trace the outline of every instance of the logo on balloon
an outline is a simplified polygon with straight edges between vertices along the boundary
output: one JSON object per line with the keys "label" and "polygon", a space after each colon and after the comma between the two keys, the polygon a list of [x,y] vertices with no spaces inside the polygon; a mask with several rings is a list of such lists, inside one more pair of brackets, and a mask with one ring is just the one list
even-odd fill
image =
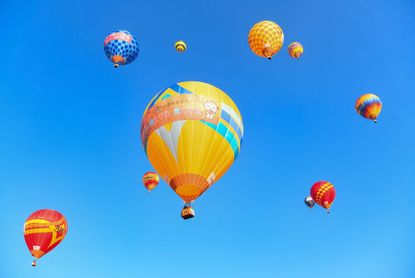
{"label": "logo on balloon", "polygon": [[211,119],[213,119],[218,109],[217,105],[215,103],[211,102],[206,102],[204,105],[204,107],[206,111],[206,118]]}

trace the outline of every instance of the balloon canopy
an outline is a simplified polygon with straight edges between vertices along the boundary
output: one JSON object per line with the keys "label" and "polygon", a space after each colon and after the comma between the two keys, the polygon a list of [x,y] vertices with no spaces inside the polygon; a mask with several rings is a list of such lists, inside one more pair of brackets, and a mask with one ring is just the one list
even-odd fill
{"label": "balloon canopy", "polygon": [[281,49],[284,41],[284,35],[282,30],[280,26],[274,22],[270,21],[262,21],[255,24],[252,28],[249,33],[248,39],[249,45],[251,49],[256,55],[270,59]]}
{"label": "balloon canopy", "polygon": [[141,136],[143,147],[150,162],[159,174],[185,203],[191,203],[223,176],[236,159],[240,150],[243,133],[243,126],[241,114],[232,99],[221,90],[207,83],[190,81],[173,84],[160,92],[150,101],[144,112],[141,128]]}
{"label": "balloon canopy", "polygon": [[324,181],[319,181],[315,183],[314,183],[311,189],[310,190],[310,194],[312,198],[316,203],[324,208],[328,211],[332,204],[335,198],[336,194],[335,188],[334,187],[330,182]]}
{"label": "balloon canopy", "polygon": [[377,122],[377,118],[380,113],[382,109],[382,103],[380,99],[377,95],[373,94],[364,94],[358,98],[355,104],[355,108],[358,114],[367,119],[374,120],[372,121]]}
{"label": "balloon canopy", "polygon": [[185,42],[183,41],[178,41],[175,43],[175,47],[176,51],[180,52],[184,52],[186,50],[187,46]]}
{"label": "balloon canopy", "polygon": [[297,42],[292,42],[288,47],[288,51],[290,56],[294,58],[299,59],[302,54],[303,54],[304,50],[304,49],[301,43]]}
{"label": "balloon canopy", "polygon": [[149,171],[144,174],[142,180],[143,178],[143,183],[145,187],[146,187],[149,192],[153,190],[158,185],[159,181],[159,177],[157,174],[157,173]]}
{"label": "balloon canopy", "polygon": [[57,211],[49,209],[42,209],[31,214],[26,221],[24,225],[24,236],[27,246],[33,257],[38,259],[52,250],[64,239],[68,229],[67,221],[63,215]]}
{"label": "balloon canopy", "polygon": [[135,38],[130,32],[123,30],[114,31],[107,36],[104,41],[104,50],[107,57],[114,65],[114,67],[118,67],[120,65],[126,65],[134,61],[138,55],[139,51],[139,46],[138,42]]}

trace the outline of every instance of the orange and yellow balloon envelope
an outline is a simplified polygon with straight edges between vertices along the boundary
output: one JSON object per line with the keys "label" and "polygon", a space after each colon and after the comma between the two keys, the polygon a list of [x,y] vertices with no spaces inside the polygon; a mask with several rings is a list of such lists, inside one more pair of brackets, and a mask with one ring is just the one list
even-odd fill
{"label": "orange and yellow balloon envelope", "polygon": [[146,187],[149,192],[153,190],[158,185],[159,181],[159,176],[154,172],[149,171],[143,175],[143,183],[145,187]]}
{"label": "orange and yellow balloon envelope", "polygon": [[221,90],[207,83],[191,81],[176,83],[163,90],[152,99],[144,112],[141,128],[141,139],[148,159],[159,174],[185,203],[190,204],[217,181],[218,181],[234,162],[240,150],[243,133],[243,126],[241,114],[232,99]]}
{"label": "orange and yellow balloon envelope", "polygon": [[299,59],[302,54],[303,54],[304,50],[303,46],[298,42],[292,42],[288,47],[288,51],[290,56],[293,58]]}
{"label": "orange and yellow balloon envelope", "polygon": [[64,239],[68,229],[67,221],[63,215],[57,211],[49,209],[42,209],[31,214],[26,221],[24,225],[24,237],[28,248],[32,255],[35,259],[31,265],[36,266],[36,259],[38,259],[52,250]]}
{"label": "orange and yellow balloon envelope", "polygon": [[382,109],[382,103],[380,99],[377,95],[373,94],[364,94],[358,98],[355,104],[355,108],[358,114],[367,119],[373,120],[376,123],[379,115]]}
{"label": "orange and yellow balloon envelope", "polygon": [[256,55],[270,59],[281,49],[284,41],[284,35],[282,30],[280,26],[274,22],[270,21],[262,21],[255,24],[252,28],[249,33],[248,39],[249,45],[251,49]]}

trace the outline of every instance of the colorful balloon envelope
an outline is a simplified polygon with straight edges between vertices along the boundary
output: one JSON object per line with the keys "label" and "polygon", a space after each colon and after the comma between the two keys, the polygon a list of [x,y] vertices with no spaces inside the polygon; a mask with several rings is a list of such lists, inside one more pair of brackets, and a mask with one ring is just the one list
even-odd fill
{"label": "colorful balloon envelope", "polygon": [[68,229],[67,221],[63,215],[57,211],[49,209],[42,209],[31,214],[26,221],[24,225],[24,237],[28,248],[34,258],[32,265],[36,267],[36,259],[38,259],[52,250],[64,239]]}
{"label": "colorful balloon envelope", "polygon": [[302,45],[298,42],[292,42],[288,47],[288,51],[290,56],[294,58],[299,59],[302,54],[303,54],[304,50]]}
{"label": "colorful balloon envelope", "polygon": [[284,41],[284,35],[281,27],[277,24],[271,21],[262,21],[255,24],[252,28],[249,33],[248,39],[249,45],[251,49],[256,55],[270,59],[281,49]]}
{"label": "colorful balloon envelope", "polygon": [[382,108],[382,103],[380,99],[377,95],[373,94],[364,94],[358,98],[355,104],[355,108],[358,114],[367,119],[373,120],[376,123]]}
{"label": "colorful balloon envelope", "polygon": [[153,190],[158,185],[159,181],[159,176],[154,172],[148,172],[143,175],[143,183],[145,187],[146,187],[149,192]]}
{"label": "colorful balloon envelope", "polygon": [[315,203],[311,196],[307,196],[304,200],[304,202],[309,208],[313,208],[315,204]]}
{"label": "colorful balloon envelope", "polygon": [[142,118],[141,133],[142,144],[149,160],[158,173],[187,205],[191,203],[223,176],[236,159],[240,150],[243,133],[243,126],[241,114],[232,99],[221,90],[207,83],[191,81],[176,83],[159,92],[149,103]]}
{"label": "colorful balloon envelope", "polygon": [[120,65],[126,65],[134,61],[138,55],[139,51],[139,46],[138,42],[135,38],[130,32],[123,30],[114,31],[107,36],[104,41],[104,50],[106,55],[109,60],[113,63],[114,67],[118,67]]}
{"label": "colorful balloon envelope", "polygon": [[182,52],[186,51],[187,46],[185,42],[183,41],[177,41],[175,44],[175,48],[177,52]]}
{"label": "colorful balloon envelope", "polygon": [[310,194],[313,200],[319,205],[326,209],[328,214],[331,206],[335,198],[336,193],[335,190],[334,186],[329,182],[325,181],[317,181],[312,187],[310,191]]}

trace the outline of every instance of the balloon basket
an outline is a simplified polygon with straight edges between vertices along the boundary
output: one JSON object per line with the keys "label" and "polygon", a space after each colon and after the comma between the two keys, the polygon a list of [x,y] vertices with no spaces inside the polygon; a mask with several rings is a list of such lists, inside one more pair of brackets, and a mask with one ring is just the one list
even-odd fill
{"label": "balloon basket", "polygon": [[195,215],[195,213],[193,209],[190,205],[186,204],[183,208],[181,212],[181,217],[185,220],[193,218]]}

